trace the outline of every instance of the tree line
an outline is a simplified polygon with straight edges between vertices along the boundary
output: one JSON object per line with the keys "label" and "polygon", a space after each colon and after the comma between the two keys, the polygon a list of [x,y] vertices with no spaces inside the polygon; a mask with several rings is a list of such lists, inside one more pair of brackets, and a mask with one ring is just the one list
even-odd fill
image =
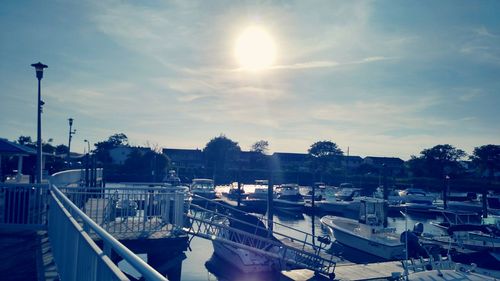
{"label": "tree line", "polygon": [[[288,166],[273,165],[273,158],[267,155],[269,148],[269,142],[265,140],[260,140],[251,145],[252,161],[242,168],[242,150],[238,143],[221,133],[207,142],[202,151],[203,157],[203,165],[199,170],[192,172],[188,175],[182,175],[186,181],[194,177],[204,177],[213,178],[222,183],[241,179],[243,172],[245,180],[267,177],[268,173],[274,169],[277,174],[281,173],[284,180],[297,180],[306,178],[310,181],[336,180],[344,179],[379,178],[383,174],[387,176],[405,178],[428,178],[437,180],[467,178],[480,178],[492,181],[496,181],[496,176],[500,171],[500,145],[490,144],[475,147],[471,155],[467,155],[464,150],[455,147],[449,144],[442,144],[422,150],[418,155],[412,155],[410,160],[405,162],[405,173],[396,175],[383,171],[378,167],[364,163],[353,169],[349,169],[342,162],[344,158],[344,153],[335,142],[328,140],[317,141],[310,146],[307,153],[307,157],[303,162]],[[169,170],[177,168],[168,157],[156,146],[147,148],[129,145],[127,136],[122,133],[117,133],[100,142],[95,143],[92,152],[99,165],[105,168],[105,175],[109,181],[162,181]],[[48,157],[46,163],[46,169],[51,173],[67,168],[69,164],[64,157]],[[42,144],[43,152],[56,155],[66,155],[68,147],[62,144],[54,146],[52,138]],[[110,152],[117,147],[128,147],[129,153],[123,163],[113,163]],[[29,147],[36,148],[36,143],[28,136],[20,136],[15,142]],[[2,170],[12,171],[18,167],[15,160],[10,159],[2,164]],[[24,171],[29,173],[34,171],[35,161],[24,161]],[[83,164],[74,158],[73,165]]]}

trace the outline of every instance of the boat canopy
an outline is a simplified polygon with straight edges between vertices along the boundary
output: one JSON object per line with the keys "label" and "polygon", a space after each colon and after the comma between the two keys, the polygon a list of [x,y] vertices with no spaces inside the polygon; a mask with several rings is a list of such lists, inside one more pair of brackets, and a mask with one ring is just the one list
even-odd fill
{"label": "boat canopy", "polygon": [[386,202],[380,199],[367,197],[360,200],[360,205],[359,222],[364,224],[371,225],[382,225],[385,219],[386,215]]}

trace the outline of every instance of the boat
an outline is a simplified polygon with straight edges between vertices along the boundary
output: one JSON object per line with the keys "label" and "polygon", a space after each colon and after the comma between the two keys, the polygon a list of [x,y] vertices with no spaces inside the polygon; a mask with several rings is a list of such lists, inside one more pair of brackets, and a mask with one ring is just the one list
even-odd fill
{"label": "boat", "polygon": [[[268,180],[256,180],[253,185],[245,185],[245,190],[249,191],[245,199],[242,199],[242,203],[246,208],[247,212],[254,212],[261,213],[267,211],[268,184]],[[252,191],[253,188],[253,193]]]}
{"label": "boat", "polygon": [[426,235],[425,240],[439,243],[450,248],[455,247],[477,251],[489,250],[494,251],[500,251],[500,230],[498,227],[498,221],[491,220],[492,219],[484,221],[480,224],[471,223],[465,224],[466,223],[458,224],[452,224],[447,227],[444,225],[439,225],[442,230],[446,231],[446,233],[442,235]]}
{"label": "boat", "polygon": [[[193,195],[192,204],[196,204],[204,202],[206,202],[205,198],[208,199],[214,199],[216,198],[216,194],[215,190],[214,181],[210,179],[203,179],[199,178],[201,179],[193,179],[190,189],[191,194]],[[203,197],[203,198],[198,198],[196,197],[198,196]]]}
{"label": "boat", "polygon": [[335,194],[335,199],[338,201],[353,201],[354,199],[355,198],[360,196],[361,194],[362,188],[346,187],[346,182],[339,187],[339,189]]}
{"label": "boat", "polygon": [[[262,237],[269,237],[269,234],[265,226],[259,218],[249,214],[234,213],[231,217],[232,219],[222,221],[219,223],[227,224],[230,228],[225,228],[219,232],[218,239],[213,239],[214,254],[225,261],[237,268],[244,273],[251,273],[270,272],[277,268],[277,261],[254,251],[247,250],[230,243],[222,242],[226,240],[232,241],[236,236],[231,234],[232,229],[245,232]],[[263,250],[270,252],[277,252],[279,251],[278,247],[271,244]],[[271,239],[276,242],[279,240],[271,236]],[[247,243],[251,243],[251,241],[247,241]]]}
{"label": "boat", "polygon": [[[316,182],[313,184],[314,188],[314,197],[315,201],[319,201],[324,200],[327,198],[327,185],[324,183],[320,182]],[[312,201],[313,189],[312,185],[311,187],[307,187],[300,190],[304,192],[300,193],[302,194],[305,201]]]}
{"label": "boat", "polygon": [[299,186],[296,184],[283,184],[275,188],[275,197],[273,200],[273,204],[274,208],[278,211],[282,211],[288,213],[293,213],[302,211],[304,207],[304,201],[302,196],[299,191]]}
{"label": "boat", "polygon": [[227,194],[227,198],[233,200],[238,200],[238,198],[241,200],[247,199],[246,198],[248,194],[245,191],[243,184],[240,184],[240,188],[238,188],[238,184],[237,182],[233,182],[229,187],[228,193]]}
{"label": "boat", "polygon": [[[254,192],[249,193],[248,196],[249,199],[262,199],[267,200],[268,194],[268,181],[266,180],[255,180],[255,182],[253,186],[254,190]],[[250,185],[249,188],[251,187]]]}
{"label": "boat", "polygon": [[490,271],[479,268],[475,265],[471,265],[463,264],[454,260],[449,256],[444,259],[440,257],[436,259],[431,258],[427,259],[413,260],[406,260],[402,261],[404,271],[399,276],[399,280],[422,281],[432,280],[453,281],[490,281],[497,280],[495,273]]}
{"label": "boat", "polygon": [[332,237],[339,243],[358,250],[377,256],[386,260],[395,260],[402,259],[405,255],[405,244],[400,241],[400,236],[396,233],[395,228],[384,227],[384,221],[386,217],[384,205],[386,201],[376,198],[365,197],[360,200],[359,219],[357,220],[328,215],[321,218],[321,223],[328,228]]}
{"label": "boat", "polygon": [[415,188],[407,188],[409,189],[402,190],[398,192],[398,194],[400,198],[400,202],[404,204],[405,203],[410,203],[421,204],[431,206],[436,198],[435,197],[435,196],[430,195],[425,191],[423,189]]}

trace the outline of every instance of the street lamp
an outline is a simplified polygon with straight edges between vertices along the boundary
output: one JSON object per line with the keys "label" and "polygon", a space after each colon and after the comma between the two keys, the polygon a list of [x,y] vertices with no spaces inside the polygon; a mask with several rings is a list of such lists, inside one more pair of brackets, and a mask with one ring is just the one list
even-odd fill
{"label": "street lamp", "polygon": [[83,141],[86,142],[88,147],[87,153],[90,154],[90,142],[86,139]]}
{"label": "street lamp", "polygon": [[73,135],[76,133],[76,129],[74,130],[72,130],[72,127],[74,119],[72,118],[70,118],[68,119],[69,123],[69,133],[68,148],[68,152],[67,157],[69,166],[71,164],[70,159],[70,151],[72,136]]}
{"label": "street lamp", "polygon": [[36,173],[36,183],[41,183],[42,177],[42,156],[41,133],[41,115],[43,102],[41,100],[41,80],[43,77],[43,72],[44,68],[48,68],[48,66],[40,62],[30,65],[35,68],[36,72],[36,76],[38,80],[38,89],[37,112],[37,150]]}

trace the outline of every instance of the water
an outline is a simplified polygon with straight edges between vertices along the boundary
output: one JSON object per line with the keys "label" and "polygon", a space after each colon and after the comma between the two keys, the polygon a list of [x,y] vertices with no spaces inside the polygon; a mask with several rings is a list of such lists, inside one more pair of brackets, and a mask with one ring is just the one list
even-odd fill
{"label": "water", "polygon": [[[275,275],[264,274],[256,275],[246,275],[240,272],[227,263],[214,256],[212,242],[207,240],[195,237],[191,243],[191,251],[186,252],[187,259],[183,261],[182,274],[182,280],[195,281],[203,280],[212,281],[218,280],[221,281],[231,280],[238,281],[258,281],[277,280],[279,277]],[[314,225],[314,231],[316,236],[329,235],[328,229],[322,226],[319,220],[321,216],[314,216],[314,224],[311,215],[301,214],[297,216],[275,215],[274,220],[285,225],[310,233],[311,233]],[[422,222],[424,225],[424,232],[435,234],[439,234],[441,230],[429,224],[430,221],[443,221],[438,217],[407,215],[407,222],[404,217],[393,217],[389,218],[389,227],[395,227],[398,233],[404,232],[406,223],[411,230],[416,222]],[[382,261],[380,258],[336,243],[332,243],[328,250],[335,255],[341,257],[347,261],[358,263],[377,262]],[[297,235],[283,227],[275,227],[275,231],[291,235]]]}

